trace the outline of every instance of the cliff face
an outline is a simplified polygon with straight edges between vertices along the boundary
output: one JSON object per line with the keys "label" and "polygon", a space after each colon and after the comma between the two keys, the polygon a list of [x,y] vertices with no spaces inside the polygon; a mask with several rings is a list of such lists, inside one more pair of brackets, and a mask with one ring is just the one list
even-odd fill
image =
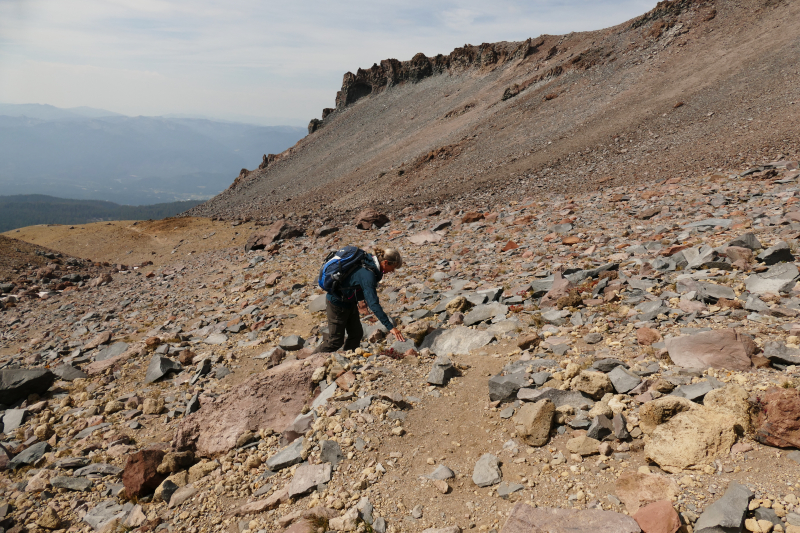
{"label": "cliff face", "polygon": [[380,202],[387,211],[410,205],[440,204],[449,198],[469,196],[478,205],[506,198],[652,180],[734,164],[755,147],[771,157],[797,149],[796,123],[800,113],[800,79],[795,63],[800,51],[800,3],[772,0],[680,0],[659,3],[652,11],[615,27],[597,31],[457,48],[449,54],[430,57],[420,54],[407,61],[388,59],[344,76],[334,108],[327,108],[309,126],[309,135],[284,153],[269,156],[256,171],[243,171],[229,189],[189,214],[270,219],[277,215],[325,210],[333,219]]}

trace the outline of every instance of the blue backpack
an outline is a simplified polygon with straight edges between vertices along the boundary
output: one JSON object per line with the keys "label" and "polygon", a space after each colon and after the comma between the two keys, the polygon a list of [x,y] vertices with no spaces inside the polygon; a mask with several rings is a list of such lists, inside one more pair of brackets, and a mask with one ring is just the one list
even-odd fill
{"label": "blue backpack", "polygon": [[318,283],[319,287],[328,293],[332,293],[337,295],[341,294],[342,283],[354,272],[362,266],[363,262],[367,255],[364,251],[354,246],[347,246],[337,251],[328,254],[319,272]]}

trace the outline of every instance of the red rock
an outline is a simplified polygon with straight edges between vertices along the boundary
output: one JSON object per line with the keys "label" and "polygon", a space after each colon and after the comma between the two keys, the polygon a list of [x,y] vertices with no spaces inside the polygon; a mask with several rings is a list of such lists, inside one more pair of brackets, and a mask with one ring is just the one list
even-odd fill
{"label": "red rock", "polygon": [[284,240],[298,237],[303,235],[304,231],[300,228],[289,225],[285,220],[278,220],[266,230],[261,232],[254,232],[249,238],[245,246],[245,251],[256,250],[260,250],[264,249],[270,244],[278,240]]}
{"label": "red rock", "polygon": [[497,221],[498,215],[497,213],[491,213],[484,216],[484,221],[488,223],[492,223]]}
{"label": "red rock", "polygon": [[336,381],[337,385],[344,390],[349,390],[356,380],[354,373],[352,371],[348,371],[340,376]]}
{"label": "red rock", "polygon": [[724,254],[733,262],[742,261],[747,264],[753,262],[753,251],[747,248],[732,246],[728,246],[725,250]]}
{"label": "red rock", "polygon": [[98,334],[83,347],[83,350],[86,351],[93,349],[101,345],[106,344],[110,341],[111,337],[111,332],[106,331]]}
{"label": "red rock", "polygon": [[145,341],[145,346],[149,349],[154,349],[158,347],[162,342],[162,339],[156,336],[148,337]]}
{"label": "red rock", "polygon": [[464,224],[476,222],[484,219],[485,217],[483,213],[472,211],[474,212],[468,212],[463,215],[461,222]]}
{"label": "red rock", "polygon": [[162,462],[165,452],[161,450],[154,450],[144,450],[129,456],[125,465],[122,475],[122,480],[125,487],[125,493],[129,499],[151,493],[158,487],[165,477],[157,472],[157,468]]}
{"label": "red rock", "polygon": [[516,249],[519,247],[514,241],[509,240],[506,244],[502,249],[501,251],[504,252],[511,250]]}
{"label": "red rock", "polygon": [[758,412],[755,424],[755,439],[761,443],[782,448],[793,447],[800,447],[800,390],[792,388],[786,389],[772,388],[757,399]]}
{"label": "red rock", "polygon": [[690,247],[687,245],[675,245],[667,248],[660,253],[660,255],[665,256],[671,256]]}
{"label": "red rock", "polygon": [[571,285],[570,281],[562,276],[561,271],[556,271],[554,274],[553,284],[550,290],[542,299],[540,303],[540,307],[551,307],[555,306],[558,299],[568,296]]}
{"label": "red rock", "polygon": [[650,328],[646,327],[642,327],[637,330],[637,342],[641,345],[645,346],[649,346],[662,340],[662,336],[657,330]]}
{"label": "red rock", "polygon": [[663,500],[648,505],[639,509],[633,516],[643,533],[676,533],[681,526],[680,518],[678,514],[674,509],[670,501]]}
{"label": "red rock", "polygon": [[753,367],[751,358],[757,349],[752,339],[739,333],[733,329],[721,329],[667,339],[666,344],[670,357],[675,364],[687,368],[714,368],[730,370],[748,370]]}
{"label": "red rock", "polygon": [[562,244],[569,245],[574,245],[579,243],[582,242],[580,238],[576,236],[569,236],[562,239]]}
{"label": "red rock", "polygon": [[622,474],[615,483],[615,494],[625,505],[628,512],[632,514],[636,513],[641,506],[662,500],[670,500],[678,495],[680,490],[676,482],[668,477],[657,474],[647,474],[636,472]]}
{"label": "red rock", "polygon": [[186,349],[180,352],[178,358],[179,362],[183,365],[191,365],[196,354],[192,350]]}
{"label": "red rock", "polygon": [[311,380],[314,370],[325,362],[327,354],[317,354],[305,360],[289,361],[254,376],[230,391],[208,402],[204,402],[200,410],[181,420],[173,440],[173,447],[179,450],[193,450],[199,456],[210,456],[225,453],[235,447],[238,438],[244,433],[270,428],[278,434],[290,425],[310,400],[315,385]]}
{"label": "red rock", "polygon": [[271,274],[266,278],[265,282],[266,286],[272,287],[273,286],[281,279],[282,275],[281,273],[276,272]]}
{"label": "red rock", "polygon": [[355,224],[358,229],[367,230],[371,229],[374,224],[378,228],[382,227],[390,222],[389,218],[384,214],[380,213],[374,209],[365,209],[356,216]]}

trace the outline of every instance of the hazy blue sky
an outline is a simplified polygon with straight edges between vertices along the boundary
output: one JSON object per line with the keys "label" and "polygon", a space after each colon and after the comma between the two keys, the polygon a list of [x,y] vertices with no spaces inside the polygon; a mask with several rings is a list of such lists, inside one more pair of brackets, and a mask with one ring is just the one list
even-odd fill
{"label": "hazy blue sky", "polygon": [[653,8],[656,0],[539,0],[383,1],[350,0],[346,2],[311,0],[278,1],[232,0],[0,0],[0,103],[46,103],[61,107],[91,106],[131,115],[192,114],[232,118],[247,116],[266,118],[273,123],[305,124],[325,107],[332,107],[343,74],[391,57],[406,61],[418,52],[448,54],[454,47],[485,42],[524,40],[544,33],[555,34],[610,27]]}

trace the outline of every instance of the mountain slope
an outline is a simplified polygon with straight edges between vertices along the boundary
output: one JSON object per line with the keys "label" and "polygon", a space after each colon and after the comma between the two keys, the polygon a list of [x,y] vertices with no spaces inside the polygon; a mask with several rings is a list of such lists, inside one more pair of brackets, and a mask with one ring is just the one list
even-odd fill
{"label": "mountain slope", "polygon": [[796,126],[800,113],[800,87],[797,60],[800,54],[800,7],[796,2],[765,0],[751,2],[679,0],[660,3],[653,11],[611,29],[561,36],[544,36],[524,42],[466,46],[446,56],[427,58],[420,53],[407,63],[389,59],[355,74],[346,73],[335,110],[324,110],[322,121],[311,121],[312,134],[272,160],[267,168],[239,176],[228,190],[187,213],[197,215],[272,217],[280,211],[307,214],[309,210],[323,210],[323,218],[347,216],[363,206],[381,204],[387,209],[441,202],[466,195],[478,206],[544,191],[567,193],[574,190],[633,181],[642,183],[705,169],[743,165],[742,154],[757,154],[769,159],[798,152]]}

